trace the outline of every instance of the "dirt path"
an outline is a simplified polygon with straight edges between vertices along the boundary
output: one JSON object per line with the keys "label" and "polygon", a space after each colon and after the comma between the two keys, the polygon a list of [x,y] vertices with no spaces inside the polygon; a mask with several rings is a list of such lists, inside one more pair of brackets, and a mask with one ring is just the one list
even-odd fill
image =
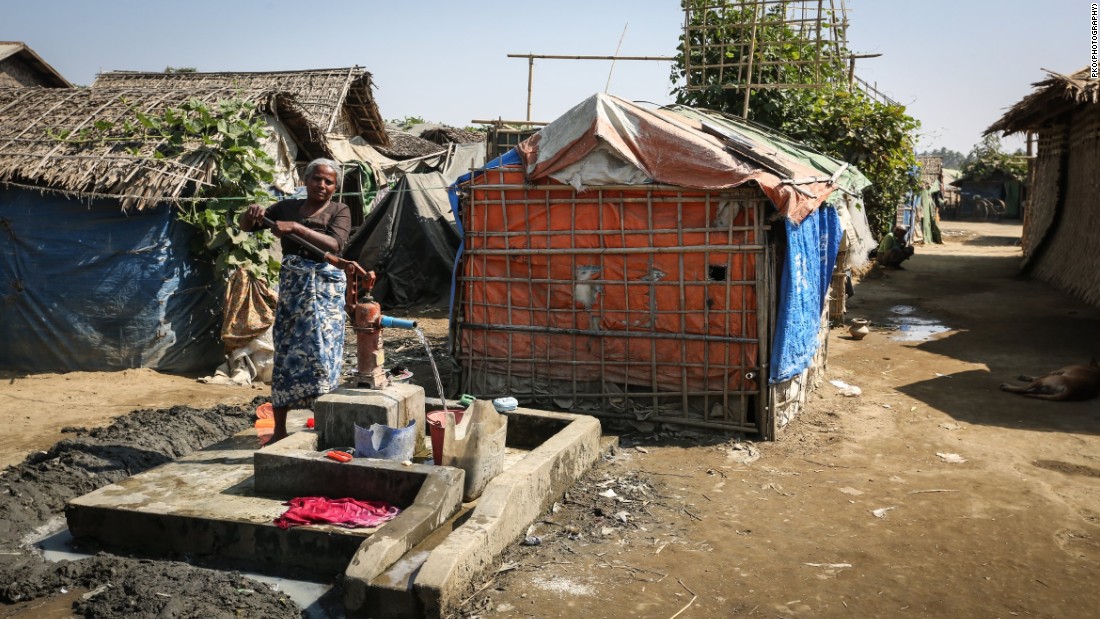
{"label": "dirt path", "polygon": [[63,428],[72,427],[96,428],[107,425],[115,418],[137,409],[152,408],[169,408],[178,404],[203,408],[220,404],[242,404],[261,394],[268,395],[270,390],[248,387],[202,384],[192,378],[162,374],[145,368],[108,373],[82,372],[25,375],[12,372],[0,372],[0,424],[5,430],[0,436],[0,469],[21,462],[30,453],[46,450],[64,437]]}
{"label": "dirt path", "polygon": [[[117,372],[76,372],[57,374],[24,374],[0,370],[0,426],[7,430],[0,434],[0,469],[21,462],[29,454],[48,449],[66,436],[65,428],[79,427],[94,428],[106,426],[114,419],[137,409],[169,408],[179,405],[204,408],[222,404],[233,405],[247,403],[259,395],[270,396],[270,388],[265,385],[244,386],[204,384],[191,377],[163,374],[147,369],[133,369]],[[398,363],[414,371],[414,382],[425,387],[429,397],[439,397],[423,345],[412,331],[392,329],[386,331],[388,368]],[[445,353],[447,330],[446,310],[426,310],[396,314],[401,317],[419,320],[431,342],[445,381],[449,375],[449,358]],[[345,352],[345,374],[352,372],[356,365],[354,335],[350,332]]]}
{"label": "dirt path", "polygon": [[[947,245],[920,248],[905,269],[860,282],[848,316],[870,318],[875,329],[864,341],[853,341],[842,328],[831,332],[828,377],[861,387],[862,395],[848,398],[826,381],[807,410],[776,442],[749,446],[660,436],[625,436],[622,448],[530,531],[542,544],[510,550],[502,569],[468,605],[464,615],[555,617],[672,617],[709,617],[739,615],[775,617],[1094,617],[1100,605],[1100,402],[1052,403],[1002,393],[997,386],[1022,373],[1037,374],[1100,354],[1100,313],[1036,282],[1017,279],[1019,225],[946,223]],[[898,340],[908,332],[891,330],[892,321],[903,317],[950,328],[927,339]]]}

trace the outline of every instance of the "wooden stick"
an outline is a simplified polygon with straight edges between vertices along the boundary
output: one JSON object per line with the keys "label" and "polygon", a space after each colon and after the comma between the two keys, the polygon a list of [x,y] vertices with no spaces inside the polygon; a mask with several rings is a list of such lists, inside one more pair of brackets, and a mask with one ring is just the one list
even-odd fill
{"label": "wooden stick", "polygon": [[680,610],[670,617],[670,619],[674,619],[684,612],[695,602],[699,595],[695,594],[690,588],[688,588],[678,577],[677,580],[681,586],[685,588],[687,591],[693,595],[692,599],[682,608]]}

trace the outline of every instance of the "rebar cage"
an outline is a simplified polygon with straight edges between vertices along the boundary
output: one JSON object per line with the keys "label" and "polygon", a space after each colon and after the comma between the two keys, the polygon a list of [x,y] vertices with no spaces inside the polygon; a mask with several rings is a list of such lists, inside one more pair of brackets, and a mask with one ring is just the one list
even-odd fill
{"label": "rebar cage", "polygon": [[522,167],[487,169],[465,187],[461,216],[465,244],[457,278],[454,344],[463,392],[485,397],[514,396],[523,401],[602,416],[673,423],[732,431],[759,432],[765,410],[767,380],[760,359],[767,359],[768,297],[764,214],[771,205],[756,187],[712,192],[656,185],[590,187],[580,192],[564,184],[526,185]]}

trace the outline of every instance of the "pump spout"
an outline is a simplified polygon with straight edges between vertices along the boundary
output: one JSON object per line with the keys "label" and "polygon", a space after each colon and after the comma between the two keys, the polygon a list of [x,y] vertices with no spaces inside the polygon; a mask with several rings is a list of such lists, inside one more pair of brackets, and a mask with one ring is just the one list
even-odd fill
{"label": "pump spout", "polygon": [[413,320],[395,318],[388,316],[381,316],[381,327],[386,328],[417,329],[417,321]]}

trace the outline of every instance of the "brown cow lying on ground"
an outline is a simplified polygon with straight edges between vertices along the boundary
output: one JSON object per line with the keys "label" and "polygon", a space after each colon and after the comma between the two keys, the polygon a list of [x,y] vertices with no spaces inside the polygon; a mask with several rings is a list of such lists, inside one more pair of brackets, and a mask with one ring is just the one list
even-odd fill
{"label": "brown cow lying on ground", "polygon": [[1096,397],[1100,392],[1100,365],[1094,357],[1090,364],[1070,365],[1038,377],[1019,376],[1019,380],[1029,382],[1024,386],[1015,386],[1005,383],[1000,386],[1001,390],[1035,398],[1057,401],[1086,400]]}

